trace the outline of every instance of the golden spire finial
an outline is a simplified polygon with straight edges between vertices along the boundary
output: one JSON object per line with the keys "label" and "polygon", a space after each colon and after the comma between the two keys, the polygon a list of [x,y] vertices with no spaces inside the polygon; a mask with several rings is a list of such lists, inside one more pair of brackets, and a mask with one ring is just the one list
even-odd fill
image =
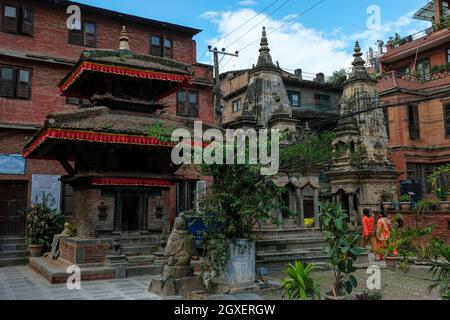
{"label": "golden spire finial", "polygon": [[129,43],[129,39],[127,33],[126,27],[124,25],[122,28],[120,39],[120,45],[119,50],[130,50]]}

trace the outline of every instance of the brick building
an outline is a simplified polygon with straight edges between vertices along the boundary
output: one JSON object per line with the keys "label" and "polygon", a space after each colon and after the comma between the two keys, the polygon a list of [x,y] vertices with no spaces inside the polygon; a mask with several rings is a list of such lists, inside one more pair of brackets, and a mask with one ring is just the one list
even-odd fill
{"label": "brick building", "polygon": [[[390,146],[392,150],[392,159],[397,169],[401,173],[400,180],[414,180],[423,197],[432,193],[432,187],[427,181],[427,177],[439,166],[450,161],[450,16],[449,1],[443,0],[435,0],[428,3],[415,14],[415,18],[431,22],[432,26],[424,31],[397,41],[389,41],[387,51],[380,59],[383,76],[377,87],[383,103],[387,108],[386,114],[389,125]],[[445,181],[448,186],[450,181]]]}
{"label": "brick building", "polygon": [[[23,159],[20,155],[25,142],[40,129],[49,113],[75,110],[87,102],[82,99],[64,97],[60,95],[58,84],[68,73],[84,49],[100,48],[105,49],[117,49],[118,39],[122,26],[126,25],[130,41],[130,46],[136,54],[161,56],[192,66],[193,72],[192,86],[185,90],[174,93],[163,100],[166,106],[165,112],[192,119],[200,119],[207,123],[214,124],[212,66],[196,63],[196,44],[193,38],[200,30],[164,22],[157,21],[67,1],[39,0],[4,1],[0,0],[0,35],[0,236],[24,236],[24,220],[17,216],[16,210],[29,205],[35,196],[43,191],[50,192],[56,199],[56,206],[63,210],[64,214],[70,215],[72,211],[72,192],[70,187],[61,184],[59,177],[65,174],[65,170],[56,161]],[[185,182],[171,189],[170,196],[171,209],[169,214],[173,216],[176,211],[192,205],[192,189],[195,189],[195,183]],[[67,28],[66,22],[70,15],[65,12],[69,5],[78,5],[81,10],[81,31],[72,31]]]}

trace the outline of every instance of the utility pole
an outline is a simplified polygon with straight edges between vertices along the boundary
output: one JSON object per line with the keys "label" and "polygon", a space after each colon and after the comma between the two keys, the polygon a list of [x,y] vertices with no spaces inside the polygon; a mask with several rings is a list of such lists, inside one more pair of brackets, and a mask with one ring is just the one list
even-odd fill
{"label": "utility pole", "polygon": [[216,48],[212,49],[212,47],[208,46],[209,52],[213,53],[214,60],[215,80],[215,102],[216,122],[218,127],[222,130],[223,124],[223,112],[221,102],[220,78],[219,65],[219,54],[226,56],[230,56],[237,57],[239,56],[239,52],[237,50],[234,54],[226,52],[225,47],[220,51]]}

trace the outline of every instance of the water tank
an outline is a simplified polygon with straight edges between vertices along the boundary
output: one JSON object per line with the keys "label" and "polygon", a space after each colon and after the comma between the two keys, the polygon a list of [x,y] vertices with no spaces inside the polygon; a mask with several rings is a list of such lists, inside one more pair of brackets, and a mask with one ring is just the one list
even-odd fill
{"label": "water tank", "polygon": [[415,202],[419,201],[422,197],[420,182],[415,180],[404,180],[400,182],[400,194],[402,195],[407,194],[412,196],[412,200]]}

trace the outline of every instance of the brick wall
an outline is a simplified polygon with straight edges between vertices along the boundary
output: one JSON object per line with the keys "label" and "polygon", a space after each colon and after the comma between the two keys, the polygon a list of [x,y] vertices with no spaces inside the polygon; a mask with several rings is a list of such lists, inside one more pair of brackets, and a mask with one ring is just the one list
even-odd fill
{"label": "brick wall", "polygon": [[[449,228],[450,218],[450,212],[426,212],[419,224],[420,227],[426,227],[435,225],[436,227],[431,235],[423,238],[424,240],[428,241],[434,238],[438,238],[450,244],[450,232]],[[406,228],[415,228],[417,220],[416,219],[416,214],[412,212],[402,212],[401,215],[403,223]],[[397,214],[391,214],[389,217],[391,220]]]}

